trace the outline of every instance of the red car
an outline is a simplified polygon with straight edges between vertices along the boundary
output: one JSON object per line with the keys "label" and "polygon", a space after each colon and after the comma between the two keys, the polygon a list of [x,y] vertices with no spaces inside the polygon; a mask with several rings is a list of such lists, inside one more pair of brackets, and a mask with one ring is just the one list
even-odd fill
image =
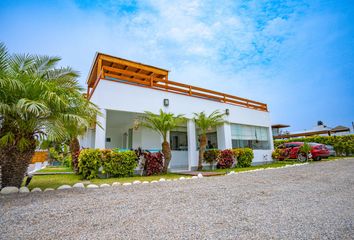
{"label": "red car", "polygon": [[[300,147],[305,143],[301,142],[290,142],[288,143],[284,143],[277,147],[280,149],[284,149],[284,155],[280,159],[290,158],[291,159],[297,159]],[[309,142],[311,143],[307,143],[311,146],[311,151],[310,151],[313,160],[320,160],[323,158],[327,158],[330,156],[330,152],[326,147],[324,144],[314,143]]]}

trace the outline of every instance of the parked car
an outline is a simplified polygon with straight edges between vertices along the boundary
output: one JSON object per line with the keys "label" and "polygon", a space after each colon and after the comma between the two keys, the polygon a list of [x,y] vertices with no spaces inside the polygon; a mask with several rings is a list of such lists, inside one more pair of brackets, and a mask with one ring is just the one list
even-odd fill
{"label": "parked car", "polygon": [[[294,159],[297,159],[300,147],[305,144],[302,142],[291,142],[287,143],[284,143],[277,147],[280,149],[284,149],[284,154],[280,157],[280,161],[286,158]],[[317,143],[308,143],[311,147],[311,158],[314,160],[320,160],[323,158],[327,158],[330,156],[330,152],[325,146],[325,145]]]}
{"label": "parked car", "polygon": [[328,150],[329,150],[330,154],[329,156],[336,156],[336,151],[335,151],[333,146],[329,145],[325,145]]}

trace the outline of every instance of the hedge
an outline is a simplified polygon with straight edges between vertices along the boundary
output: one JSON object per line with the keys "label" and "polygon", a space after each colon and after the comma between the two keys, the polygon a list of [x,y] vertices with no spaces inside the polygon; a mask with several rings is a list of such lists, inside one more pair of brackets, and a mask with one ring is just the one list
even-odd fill
{"label": "hedge", "polygon": [[318,136],[302,138],[296,138],[284,140],[275,140],[274,142],[274,146],[275,148],[279,146],[281,144],[288,142],[314,142],[333,146],[335,151],[340,155],[349,155],[354,154],[354,134],[350,134],[352,135],[336,136]]}
{"label": "hedge", "polygon": [[236,167],[250,167],[253,159],[254,157],[253,150],[250,148],[237,148],[233,149],[234,156],[235,156],[237,160],[237,164]]}
{"label": "hedge", "polygon": [[89,149],[85,149],[80,152],[78,165],[79,169],[79,173],[83,176],[84,179],[90,179],[97,178],[100,166],[103,168],[102,173],[104,173],[111,177],[123,177],[132,176],[137,165],[137,157],[134,151],[117,152],[110,150]]}
{"label": "hedge", "polygon": [[252,161],[254,157],[253,150],[250,148],[236,148],[234,149],[218,150],[216,149],[206,150],[204,154],[204,161],[208,163],[211,163],[217,161],[218,166],[220,166],[220,168],[224,168],[225,165],[230,165],[229,163],[230,161],[229,152],[223,152],[225,151],[229,151],[231,150],[233,155],[233,162],[231,165],[236,161],[237,162],[236,167],[247,167],[251,166]]}

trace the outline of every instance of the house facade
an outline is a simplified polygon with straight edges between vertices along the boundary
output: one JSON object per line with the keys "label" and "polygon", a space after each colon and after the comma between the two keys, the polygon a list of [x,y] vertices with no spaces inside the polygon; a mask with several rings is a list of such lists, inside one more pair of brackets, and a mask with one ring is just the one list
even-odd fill
{"label": "house facade", "polygon": [[102,116],[97,117],[102,127],[95,126],[88,130],[81,140],[82,147],[99,148],[144,149],[152,151],[161,150],[161,136],[152,130],[137,126],[137,120],[147,111],[158,113],[160,109],[176,114],[183,114],[188,120],[168,134],[172,152],[172,157],[169,168],[173,170],[194,170],[198,164],[198,152],[199,144],[198,139],[199,131],[193,120],[193,113],[205,112],[209,114],[216,110],[227,113],[224,119],[228,122],[214,129],[209,129],[208,135],[208,148],[226,149],[241,147],[251,147],[254,151],[253,163],[255,164],[271,160],[271,154],[273,149],[272,132],[269,113],[266,104],[202,88],[171,81],[168,77],[168,71],[162,69],[100,53],[96,53],[87,82],[87,97],[101,108]]}

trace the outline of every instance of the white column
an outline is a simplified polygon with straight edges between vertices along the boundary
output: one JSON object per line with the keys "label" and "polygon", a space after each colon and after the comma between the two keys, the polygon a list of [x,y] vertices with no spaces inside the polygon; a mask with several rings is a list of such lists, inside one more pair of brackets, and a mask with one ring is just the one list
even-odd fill
{"label": "white column", "polygon": [[218,149],[224,150],[222,149],[228,149],[232,148],[231,128],[231,127],[229,123],[224,123],[223,125],[219,126],[218,125],[217,131]]}
{"label": "white column", "polygon": [[187,129],[188,147],[188,169],[191,170],[192,164],[197,162],[197,157],[196,152],[197,148],[196,139],[196,132],[195,123],[193,119],[189,119],[187,123]]}
{"label": "white column", "polygon": [[106,109],[101,109],[102,116],[97,116],[97,121],[100,123],[101,127],[98,125],[96,125],[95,138],[95,148],[103,149],[105,148],[106,136],[106,117],[107,113]]}
{"label": "white column", "polygon": [[272,152],[274,150],[274,146],[273,137],[272,128],[271,127],[267,128],[269,129],[269,139],[270,145]]}

